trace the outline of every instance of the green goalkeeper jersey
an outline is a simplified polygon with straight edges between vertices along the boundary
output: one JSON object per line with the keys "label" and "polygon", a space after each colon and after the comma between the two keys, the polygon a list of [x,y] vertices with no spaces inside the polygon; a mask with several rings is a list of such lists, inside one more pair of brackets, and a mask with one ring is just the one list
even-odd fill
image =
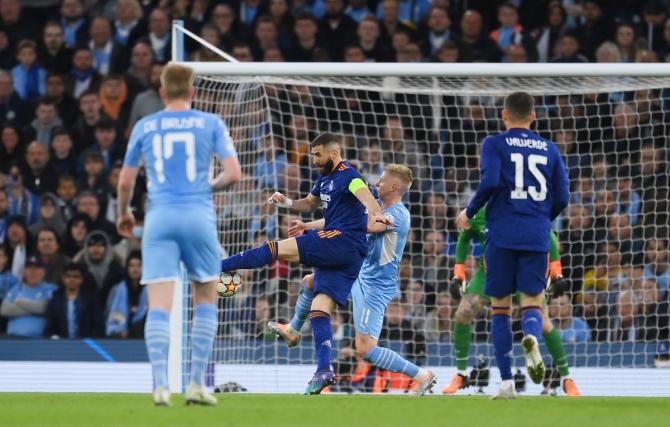
{"label": "green goalkeeper jersey", "polygon": [[[486,206],[483,206],[470,220],[470,228],[459,233],[456,248],[456,255],[455,260],[457,264],[463,264],[470,254],[471,248],[471,242],[474,238],[482,244],[482,254],[484,254],[486,233]],[[560,259],[558,239],[554,231],[550,231],[550,261],[556,261]],[[483,265],[483,255],[478,259],[478,265]]]}

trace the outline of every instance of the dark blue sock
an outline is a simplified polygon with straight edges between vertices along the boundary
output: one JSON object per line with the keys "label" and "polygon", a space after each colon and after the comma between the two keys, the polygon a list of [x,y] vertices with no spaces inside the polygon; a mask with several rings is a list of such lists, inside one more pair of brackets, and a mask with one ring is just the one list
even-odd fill
{"label": "dark blue sock", "polygon": [[314,338],[315,351],[317,359],[317,372],[330,370],[332,332],[330,318],[329,314],[322,311],[314,310],[310,312],[310,317]]}
{"label": "dark blue sock", "polygon": [[221,262],[221,271],[227,272],[239,269],[251,269],[260,267],[268,264],[277,258],[278,244],[274,241],[269,241],[266,243],[259,247],[247,250],[227,258]]}
{"label": "dark blue sock", "polygon": [[533,335],[540,341],[542,334],[542,318],[541,309],[536,306],[530,306],[522,308],[522,329],[525,335]]}
{"label": "dark blue sock", "polygon": [[493,314],[491,327],[494,352],[502,380],[512,379],[511,358],[513,339],[510,322],[510,316],[507,314]]}

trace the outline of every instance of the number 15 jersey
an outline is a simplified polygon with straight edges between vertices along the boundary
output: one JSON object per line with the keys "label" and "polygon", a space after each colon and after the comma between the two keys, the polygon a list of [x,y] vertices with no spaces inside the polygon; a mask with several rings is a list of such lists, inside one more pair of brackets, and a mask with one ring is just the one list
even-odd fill
{"label": "number 15 jersey", "polygon": [[548,252],[551,222],[567,205],[569,196],[567,174],[560,152],[552,142],[541,137],[528,129],[513,128],[504,133],[487,137],[483,142],[481,157],[481,175],[479,187],[467,209],[467,214],[470,219],[487,203],[487,242],[501,248],[530,251]]}
{"label": "number 15 jersey", "polygon": [[135,124],[130,137],[124,161],[124,165],[138,168],[143,157],[147,173],[149,201],[152,206],[162,205],[191,204],[195,206],[209,207],[213,205],[211,187],[209,180],[212,159],[215,154],[222,159],[236,154],[228,129],[219,116],[195,110],[177,111],[167,111],[163,110],[145,117]]}

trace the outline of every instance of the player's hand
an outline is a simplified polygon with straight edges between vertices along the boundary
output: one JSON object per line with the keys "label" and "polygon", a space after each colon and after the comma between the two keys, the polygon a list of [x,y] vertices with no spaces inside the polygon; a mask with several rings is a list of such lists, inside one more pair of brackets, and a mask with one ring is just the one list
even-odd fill
{"label": "player's hand", "polygon": [[275,192],[268,200],[269,205],[270,204],[277,205],[278,207],[282,207],[289,208],[292,206],[292,200],[286,197],[286,196],[279,192]]}
{"label": "player's hand", "polygon": [[392,218],[386,216],[382,213],[378,214],[373,214],[369,216],[369,222],[373,224],[376,223],[382,223],[390,227],[394,227],[394,224]]}
{"label": "player's hand", "polygon": [[305,229],[305,224],[303,221],[296,219],[293,220],[292,219],[288,230],[288,236],[291,237],[297,237],[303,234],[303,233]]}
{"label": "player's hand", "polygon": [[562,276],[556,276],[551,280],[549,285],[547,289],[547,293],[549,293],[552,298],[557,298],[563,295],[567,291],[569,283],[567,279]]}
{"label": "player's hand", "polygon": [[462,209],[459,213],[456,219],[456,225],[459,230],[466,230],[470,228],[470,223],[466,213],[466,209]]}
{"label": "player's hand", "polygon": [[460,300],[465,290],[465,281],[461,278],[455,278],[450,281],[448,289],[450,294],[452,298],[456,300]]}
{"label": "player's hand", "polygon": [[117,221],[117,230],[120,235],[124,237],[128,238],[132,237],[132,231],[135,224],[135,219],[132,213],[129,211],[118,216]]}

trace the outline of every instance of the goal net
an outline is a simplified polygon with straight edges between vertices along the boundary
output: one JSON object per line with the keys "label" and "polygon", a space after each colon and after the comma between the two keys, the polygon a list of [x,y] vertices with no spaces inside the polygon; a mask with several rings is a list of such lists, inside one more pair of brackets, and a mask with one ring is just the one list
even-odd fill
{"label": "goal net", "polygon": [[[399,273],[399,293],[388,309],[380,342],[420,365],[430,367],[439,375],[438,391],[455,374],[453,331],[458,301],[448,293],[448,285],[453,276],[457,232],[454,221],[457,211],[467,205],[479,181],[479,154],[483,137],[505,130],[500,115],[503,96],[520,89],[535,95],[537,117],[533,130],[557,143],[564,156],[570,180],[570,205],[553,224],[559,239],[563,274],[569,283],[565,296],[548,300],[550,318],[563,337],[571,373],[585,394],[670,394],[668,331],[670,270],[668,252],[669,225],[667,143],[670,121],[670,77],[514,77],[312,76],[263,76],[265,64],[259,64],[257,75],[198,74],[195,107],[221,115],[231,131],[244,172],[242,181],[216,198],[221,245],[230,254],[262,244],[265,240],[286,238],[289,221],[297,216],[264,203],[275,190],[294,198],[305,197],[317,175],[310,166],[309,143],[319,132],[328,131],[343,135],[344,157],[359,170],[372,189],[387,163],[403,163],[413,170],[415,181],[404,201],[412,214],[412,226]],[[314,368],[311,332],[306,321],[299,347],[289,349],[268,332],[268,320],[290,321],[303,278],[312,269],[278,261],[267,268],[244,272],[245,284],[234,298],[220,299],[220,326],[213,356],[212,385],[234,381],[252,391],[302,391]],[[351,355],[354,332],[350,306],[333,315],[335,369],[346,379],[361,380],[364,362]],[[490,368],[490,387],[497,387],[499,380],[492,349],[488,308],[484,306],[474,319],[468,367]],[[402,392],[405,382],[372,369],[355,390]],[[519,310],[514,311],[515,346],[514,368],[526,374],[520,346]],[[475,241],[467,264],[468,278],[474,273],[482,247]],[[542,389],[527,381],[526,394],[538,394]],[[547,365],[555,365],[544,343],[541,348]]]}

